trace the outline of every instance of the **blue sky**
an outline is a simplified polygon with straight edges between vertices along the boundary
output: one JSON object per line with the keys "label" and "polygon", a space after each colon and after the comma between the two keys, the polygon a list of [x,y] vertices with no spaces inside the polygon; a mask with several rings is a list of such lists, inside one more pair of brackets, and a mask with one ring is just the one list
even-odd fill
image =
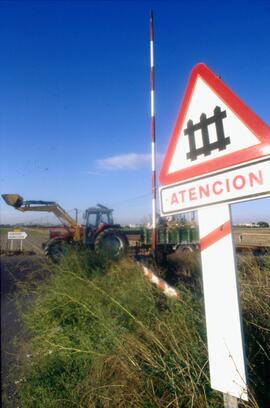
{"label": "blue sky", "polygon": [[[191,68],[198,62],[204,62],[224,80],[266,123],[270,123],[269,99],[270,91],[270,2],[261,0],[248,2],[184,1],[73,1],[14,1],[0,2],[0,90],[1,176],[1,193],[18,192],[27,199],[56,200],[69,211],[76,207],[82,210],[99,202],[114,207],[116,220],[123,223],[140,221],[151,212],[149,41],[149,10],[154,9],[155,33],[156,106],[158,160],[160,165],[171,135]],[[270,198],[232,206],[234,223],[264,219],[270,221]],[[11,222],[44,219],[44,215],[21,214],[1,202],[2,222]]]}

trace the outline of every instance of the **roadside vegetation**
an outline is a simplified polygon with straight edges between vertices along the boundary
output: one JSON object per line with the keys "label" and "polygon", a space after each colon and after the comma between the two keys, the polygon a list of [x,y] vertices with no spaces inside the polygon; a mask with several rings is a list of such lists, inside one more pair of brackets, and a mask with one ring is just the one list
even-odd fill
{"label": "roadside vegetation", "polygon": [[[23,332],[15,340],[19,358],[11,368],[10,379],[15,388],[12,401],[5,395],[4,406],[28,408],[93,407],[176,407],[215,408],[224,406],[221,394],[210,389],[203,301],[199,262],[194,254],[184,254],[168,260],[160,271],[161,275],[177,286],[182,295],[180,300],[168,299],[147,281],[138,266],[128,259],[114,263],[83,251],[79,254],[71,252],[59,265],[52,266],[52,272],[41,281],[39,276],[34,275],[24,282],[17,282],[21,292],[17,300],[24,326]],[[270,290],[270,257],[257,258],[245,256],[239,259],[241,301],[243,310],[251,401],[243,406],[265,408],[270,406],[270,395],[267,383],[270,377]],[[24,299],[34,299],[28,303]]]}

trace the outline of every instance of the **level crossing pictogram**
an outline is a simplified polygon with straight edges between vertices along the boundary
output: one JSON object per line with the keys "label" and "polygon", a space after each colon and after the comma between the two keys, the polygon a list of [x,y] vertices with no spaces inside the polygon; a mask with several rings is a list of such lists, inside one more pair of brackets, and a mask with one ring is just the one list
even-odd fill
{"label": "level crossing pictogram", "polygon": [[[206,114],[202,113],[200,117],[200,121],[194,125],[192,119],[188,120],[186,129],[184,129],[184,134],[188,136],[189,142],[190,152],[187,153],[186,157],[192,161],[197,160],[198,156],[202,155],[206,156],[210,155],[213,150],[217,149],[221,150],[225,150],[227,145],[231,143],[230,137],[225,137],[223,121],[227,116],[225,109],[222,112],[220,107],[216,106],[214,110],[214,116],[207,118]],[[217,138],[215,142],[210,143],[209,132],[207,127],[215,123]],[[198,130],[202,130],[201,131],[203,146],[199,148],[196,148],[195,134]]]}

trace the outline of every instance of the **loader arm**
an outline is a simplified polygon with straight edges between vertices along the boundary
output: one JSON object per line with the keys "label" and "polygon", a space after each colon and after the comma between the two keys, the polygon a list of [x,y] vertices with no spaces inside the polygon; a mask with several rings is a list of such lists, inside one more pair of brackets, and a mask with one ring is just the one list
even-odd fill
{"label": "loader arm", "polygon": [[44,212],[50,212],[54,214],[65,226],[70,227],[74,227],[74,229],[77,225],[76,222],[58,203],[54,202],[41,201],[29,200],[30,201],[25,201],[23,205],[20,207],[16,209],[23,212],[29,211]]}
{"label": "loader arm", "polygon": [[70,229],[74,230],[74,239],[78,241],[80,234],[80,225],[76,223],[76,222],[58,203],[50,201],[33,200],[29,200],[25,201],[20,195],[16,194],[3,194],[2,196],[4,200],[7,204],[12,206],[16,209],[23,212],[31,211],[40,212],[50,212],[54,214],[64,225]]}

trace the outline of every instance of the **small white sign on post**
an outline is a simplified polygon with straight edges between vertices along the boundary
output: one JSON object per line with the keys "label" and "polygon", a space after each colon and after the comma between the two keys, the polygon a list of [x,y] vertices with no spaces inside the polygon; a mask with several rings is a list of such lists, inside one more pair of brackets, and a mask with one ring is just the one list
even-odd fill
{"label": "small white sign on post", "polygon": [[8,240],[12,241],[11,242],[10,247],[11,252],[13,249],[13,241],[16,240],[20,240],[20,251],[22,251],[23,244],[23,240],[28,236],[26,232],[20,231],[9,231],[8,234]]}
{"label": "small white sign on post", "polygon": [[8,232],[8,239],[11,240],[23,240],[28,236],[26,232],[16,231],[10,231],[12,232]]}
{"label": "small white sign on post", "polygon": [[236,270],[235,251],[233,239],[229,203],[270,196],[270,128],[253,112],[204,64],[198,64],[193,70],[190,78],[160,173],[160,205],[162,217],[198,209],[201,253],[209,362],[211,387],[224,393],[224,403],[226,407],[237,407],[237,398],[248,401],[245,360],[243,346],[241,317]]}

